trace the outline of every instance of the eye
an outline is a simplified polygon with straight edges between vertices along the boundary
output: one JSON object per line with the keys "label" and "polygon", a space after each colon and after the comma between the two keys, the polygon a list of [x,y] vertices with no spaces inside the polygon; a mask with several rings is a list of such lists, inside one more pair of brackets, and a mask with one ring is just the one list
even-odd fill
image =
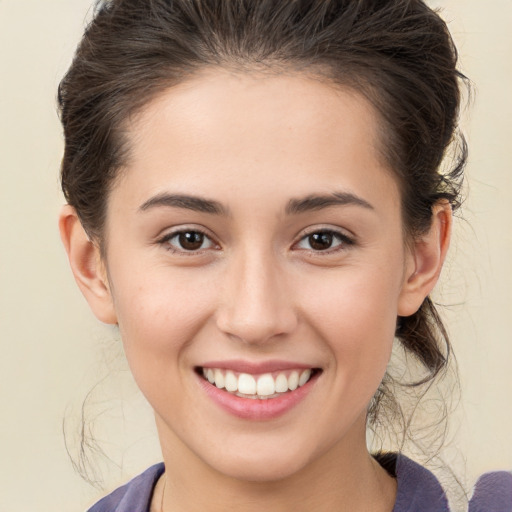
{"label": "eye", "polygon": [[317,252],[320,251],[327,251],[340,248],[351,245],[354,243],[352,239],[341,233],[330,230],[320,230],[309,234],[302,238],[297,245],[298,248]]}
{"label": "eye", "polygon": [[177,252],[195,252],[216,247],[216,244],[203,232],[195,230],[184,230],[172,233],[167,235],[158,242],[170,246],[170,250]]}

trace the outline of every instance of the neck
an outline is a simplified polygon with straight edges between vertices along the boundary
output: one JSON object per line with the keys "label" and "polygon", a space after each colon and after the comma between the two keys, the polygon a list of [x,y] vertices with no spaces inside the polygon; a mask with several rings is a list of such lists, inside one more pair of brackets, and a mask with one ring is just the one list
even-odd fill
{"label": "neck", "polygon": [[392,512],[396,495],[396,482],[368,453],[364,439],[346,439],[321,457],[288,477],[271,481],[250,481],[238,479],[218,472],[195,455],[175,437],[162,436],[162,429],[159,425],[166,471],[165,475],[166,489],[163,501],[163,511],[184,512],[220,511],[257,512],[268,510],[275,512],[287,512],[291,510],[298,512],[357,512],[361,511]]}

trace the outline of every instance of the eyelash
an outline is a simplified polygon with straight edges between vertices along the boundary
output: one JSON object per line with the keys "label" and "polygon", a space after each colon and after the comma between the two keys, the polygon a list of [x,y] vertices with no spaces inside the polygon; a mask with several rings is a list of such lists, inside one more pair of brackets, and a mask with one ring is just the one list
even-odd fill
{"label": "eyelash", "polygon": [[[347,249],[351,246],[355,244],[355,240],[343,233],[332,229],[322,229],[320,228],[305,234],[292,247],[296,247],[301,243],[306,240],[315,235],[328,235],[340,242],[334,248],[330,247],[323,250],[319,250],[304,248],[298,250],[304,250],[316,255],[325,254],[330,254]],[[203,237],[202,245],[205,240],[209,240],[211,246],[218,248],[219,246],[207,233],[200,229],[195,228],[191,229],[182,229],[167,234],[157,241],[158,244],[165,245],[167,250],[173,253],[188,256],[194,256],[202,253],[212,247],[208,247],[203,249],[192,250],[188,250],[184,248],[178,249],[173,247],[170,243],[174,238],[187,234],[198,234]]]}
{"label": "eyelash", "polygon": [[330,229],[323,228],[318,228],[303,235],[300,239],[294,246],[298,245],[304,241],[315,235],[330,235],[333,239],[337,239],[339,243],[337,246],[328,248],[323,250],[305,249],[301,249],[307,251],[315,255],[330,254],[345,250],[354,245],[356,240],[339,231]]}
{"label": "eyelash", "polygon": [[181,235],[188,234],[198,234],[204,237],[203,242],[207,240],[209,241],[213,247],[219,247],[206,232],[200,229],[196,228],[191,228],[189,229],[182,229],[169,233],[165,235],[157,241],[158,244],[165,245],[166,250],[176,254],[187,256],[194,256],[202,253],[206,250],[210,249],[212,247],[208,247],[204,249],[188,250],[184,248],[178,249],[173,247],[170,243],[173,239]]}

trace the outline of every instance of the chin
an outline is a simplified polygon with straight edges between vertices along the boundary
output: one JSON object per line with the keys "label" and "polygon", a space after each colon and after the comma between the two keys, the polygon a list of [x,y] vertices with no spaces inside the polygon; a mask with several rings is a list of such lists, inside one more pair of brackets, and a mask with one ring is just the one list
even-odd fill
{"label": "chin", "polygon": [[274,482],[288,478],[298,473],[307,466],[308,460],[301,456],[299,452],[292,453],[280,451],[269,447],[268,451],[259,449],[229,454],[218,455],[210,466],[217,471],[230,478],[242,481],[252,482],[269,483]]}
{"label": "chin", "polygon": [[218,470],[229,477],[237,480],[251,482],[268,483],[275,482],[286,479],[292,476],[302,469],[302,465],[293,465],[285,461],[278,461],[274,458],[267,460],[248,463],[234,464],[223,464]]}

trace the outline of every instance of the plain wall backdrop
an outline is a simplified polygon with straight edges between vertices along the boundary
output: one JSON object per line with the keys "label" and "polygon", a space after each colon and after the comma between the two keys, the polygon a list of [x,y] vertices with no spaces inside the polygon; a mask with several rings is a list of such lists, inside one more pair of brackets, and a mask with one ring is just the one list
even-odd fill
{"label": "plain wall backdrop", "polygon": [[[88,417],[98,424],[97,436],[114,462],[103,468],[108,489],[160,459],[150,411],[131,385],[115,332],[97,323],[74,283],[58,236],[57,216],[63,201],[57,180],[63,144],[55,100],[57,85],[70,62],[91,7],[91,0],[0,0],[0,414],[0,512],[82,511],[102,494],[76,475],[67,455],[63,435],[63,417],[67,417],[69,448],[74,453],[78,446],[73,436],[84,397],[90,390],[93,406]],[[444,310],[460,368],[463,396],[453,420],[454,430],[447,459],[468,483],[481,472],[493,469],[512,469],[512,370],[512,267],[512,35],[512,2],[508,0],[436,0],[429,4],[441,8],[458,45],[462,70],[474,81],[476,93],[473,105],[464,114],[464,128],[469,140],[468,193],[462,220],[457,221],[452,251],[436,298],[449,306]]]}

